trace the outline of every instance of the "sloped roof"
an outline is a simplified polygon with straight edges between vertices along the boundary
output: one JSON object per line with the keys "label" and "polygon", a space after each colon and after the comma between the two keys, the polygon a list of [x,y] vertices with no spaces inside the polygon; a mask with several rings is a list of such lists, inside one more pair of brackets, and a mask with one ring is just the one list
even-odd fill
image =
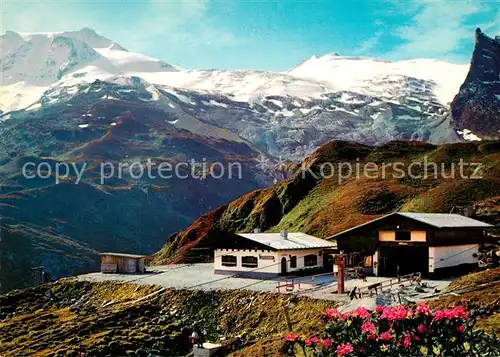
{"label": "sloped roof", "polygon": [[286,239],[283,238],[280,233],[250,233],[252,234],[238,233],[237,235],[270,247],[277,250],[293,250],[300,249],[323,248],[337,248],[336,242],[330,242],[304,233],[296,232],[289,232]]}
{"label": "sloped roof", "polygon": [[348,232],[394,215],[397,215],[412,219],[437,228],[489,228],[494,227],[493,225],[477,220],[457,214],[437,213],[427,213],[405,212],[396,212],[380,217],[360,225],[356,226],[335,234],[328,239],[330,239]]}
{"label": "sloped roof", "polygon": [[397,212],[397,214],[425,223],[438,228],[488,228],[493,226],[484,222],[480,221],[467,217],[457,214],[435,213],[423,213],[401,212]]}
{"label": "sloped roof", "polygon": [[136,259],[144,258],[146,256],[144,255],[139,255],[120,253],[109,252],[106,252],[102,253],[98,253],[102,256],[109,256],[120,257]]}

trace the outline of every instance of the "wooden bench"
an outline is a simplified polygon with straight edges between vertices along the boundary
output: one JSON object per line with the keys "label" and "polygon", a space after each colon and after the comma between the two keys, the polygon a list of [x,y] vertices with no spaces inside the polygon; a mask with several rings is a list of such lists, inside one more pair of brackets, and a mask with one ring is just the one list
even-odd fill
{"label": "wooden bench", "polygon": [[380,281],[379,283],[377,283],[370,285],[369,284],[366,288],[370,293],[374,288],[375,290],[375,292],[378,296],[378,288],[382,285]]}

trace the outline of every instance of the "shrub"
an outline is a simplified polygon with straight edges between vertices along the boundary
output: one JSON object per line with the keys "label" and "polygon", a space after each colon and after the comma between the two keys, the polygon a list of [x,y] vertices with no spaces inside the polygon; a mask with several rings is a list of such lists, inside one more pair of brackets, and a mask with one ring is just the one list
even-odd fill
{"label": "shrub", "polygon": [[362,307],[343,314],[335,309],[328,309],[323,312],[321,319],[325,326],[325,331],[322,335],[312,336],[306,339],[293,334],[286,336],[282,350],[284,356],[298,356],[296,352],[301,351],[304,356],[324,357],[337,356],[443,356],[500,356],[500,342],[497,338],[490,336],[479,330],[473,329],[474,319],[469,318],[467,312],[461,307],[432,311],[425,303],[410,307],[403,306],[389,307],[377,306],[376,310],[372,312]]}

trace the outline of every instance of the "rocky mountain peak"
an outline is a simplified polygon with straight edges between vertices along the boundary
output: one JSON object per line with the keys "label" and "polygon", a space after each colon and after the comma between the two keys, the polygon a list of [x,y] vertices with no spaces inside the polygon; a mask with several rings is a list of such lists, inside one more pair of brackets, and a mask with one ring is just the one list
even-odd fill
{"label": "rocky mountain peak", "polygon": [[497,37],[492,38],[483,33],[479,27],[475,32],[475,45],[468,74],[458,93],[451,104],[452,122],[453,127],[458,130],[462,130],[466,129],[481,137],[481,134],[491,136],[492,132],[497,133],[500,129],[500,42]]}

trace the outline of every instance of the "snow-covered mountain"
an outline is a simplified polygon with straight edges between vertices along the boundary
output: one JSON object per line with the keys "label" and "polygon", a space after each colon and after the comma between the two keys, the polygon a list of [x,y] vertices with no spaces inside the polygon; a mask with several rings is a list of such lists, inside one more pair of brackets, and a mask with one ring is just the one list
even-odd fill
{"label": "snow-covered mountain", "polygon": [[366,57],[347,57],[332,53],[321,57],[313,56],[297,66],[289,72],[292,76],[326,82],[338,90],[356,91],[368,95],[376,95],[389,98],[394,95],[394,90],[399,91],[403,86],[397,86],[413,79],[421,80],[411,90],[425,89],[426,81],[429,85],[429,93],[443,104],[450,103],[461,84],[468,69],[468,65],[459,65],[437,60],[427,59],[421,59],[393,62]]}
{"label": "snow-covered mountain", "polygon": [[[440,142],[461,140],[450,126],[448,115],[448,104],[457,92],[467,73],[468,66],[451,64],[442,61],[421,59],[408,61],[392,62],[363,57],[349,57],[332,54],[307,59],[288,72],[269,72],[250,70],[187,70],[169,64],[163,61],[132,52],[84,27],[81,31],[44,34],[22,34],[8,32],[0,38],[2,78],[0,108],[4,113],[0,121],[9,118],[9,111],[22,109],[35,110],[55,103],[64,96],[76,95],[80,89],[99,79],[93,90],[106,81],[139,82],[153,94],[146,100],[169,111],[175,110],[180,119],[171,123],[198,133],[213,136],[220,132],[223,136],[250,142],[272,155],[298,160],[328,140],[341,139],[373,144],[395,139]],[[186,124],[186,116],[197,119]]]}
{"label": "snow-covered mountain", "polygon": [[97,34],[91,29],[85,28],[79,31],[33,34],[8,31],[0,37],[1,69],[1,93],[0,110],[5,111],[22,109],[39,99],[43,92],[53,85],[61,85],[69,86],[84,83],[137,71],[146,72],[177,71],[177,69],[163,61],[140,54],[130,52],[119,45]]}

